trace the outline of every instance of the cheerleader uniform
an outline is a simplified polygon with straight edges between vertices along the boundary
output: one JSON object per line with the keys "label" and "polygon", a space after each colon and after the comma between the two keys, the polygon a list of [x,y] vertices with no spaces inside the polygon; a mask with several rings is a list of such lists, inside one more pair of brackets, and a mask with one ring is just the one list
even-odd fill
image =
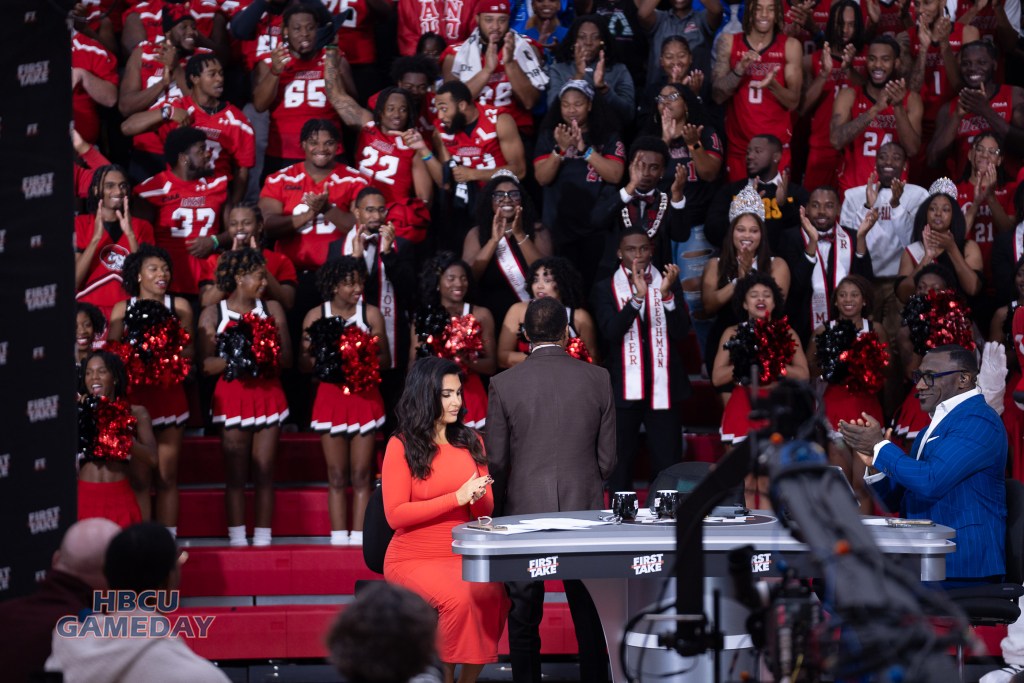
{"label": "cheerleader uniform", "polygon": [[893,420],[893,429],[894,435],[902,439],[905,448],[909,448],[920,431],[927,429],[931,421],[931,417],[921,410],[916,388],[912,386],[910,391],[899,408]]}
{"label": "cheerleader uniform", "polygon": [[[488,405],[487,394],[480,376],[468,368],[463,368],[466,377],[463,386],[463,404],[465,411],[464,424],[475,429],[483,429],[485,425]],[[472,308],[469,303],[465,303],[462,314],[463,318],[471,313]]]}
{"label": "cheerleader uniform", "polygon": [[[385,423],[385,406],[378,386],[356,393],[347,393],[340,383],[320,382],[317,391],[312,411],[311,430],[322,433],[329,432],[332,436],[344,434],[366,434],[380,428]],[[346,324],[355,324],[366,333],[372,332],[366,319],[363,303],[360,299],[353,316],[344,320]],[[330,302],[323,302],[323,318],[337,317],[332,313]]]}
{"label": "cheerleader uniform", "polygon": [[[100,518],[108,519],[123,527],[143,521],[137,499],[127,475],[123,479],[110,482],[87,482],[79,478],[77,482],[77,519]],[[81,463],[110,461],[128,463],[130,459],[130,455],[123,460],[103,458],[89,454],[82,458]]]}
{"label": "cheerleader uniform", "polygon": [[[870,394],[855,393],[842,384],[828,383],[824,393],[823,400],[827,420],[832,427],[834,436],[839,437],[839,420],[850,421],[861,418],[861,412],[866,413],[882,423],[884,418],[881,406],[877,396]],[[858,332],[858,336],[871,331],[871,323],[864,318],[862,329]],[[834,327],[836,321],[831,321],[830,326]]]}
{"label": "cheerleader uniform", "polygon": [[[159,384],[130,384],[128,390],[128,399],[131,404],[144,406],[151,416],[153,428],[158,429],[169,427],[178,427],[184,425],[190,417],[190,413],[183,383],[180,382],[170,386],[166,386]],[[174,314],[173,298],[169,295],[165,295],[163,303]],[[137,297],[130,297],[126,312],[137,302]]]}
{"label": "cheerleader uniform", "polygon": [[[278,377],[239,378],[231,382],[220,376],[216,384],[212,401],[213,422],[228,428],[239,428],[260,429],[277,425],[284,421],[289,413],[285,396]],[[237,324],[242,316],[228,308],[227,301],[219,301],[217,335]],[[263,302],[258,299],[252,312],[263,318],[267,317]]]}
{"label": "cheerleader uniform", "polygon": [[725,446],[738,444],[745,441],[750,431],[756,431],[765,427],[769,424],[767,419],[751,420],[749,416],[752,409],[750,397],[750,387],[743,385],[734,386],[724,410],[720,432],[722,442]]}
{"label": "cheerleader uniform", "polygon": [[1024,367],[1024,350],[1022,350],[1022,339],[1017,335],[1024,335],[1024,320],[1017,321],[1018,304],[1015,300],[1009,304],[1004,330],[1005,337],[1017,359],[1017,367],[1010,372],[1007,378],[1002,419],[1007,432],[1009,448],[1010,472],[1015,479],[1024,481],[1024,410],[1014,401],[1013,394],[1017,391],[1024,389],[1022,375]]}

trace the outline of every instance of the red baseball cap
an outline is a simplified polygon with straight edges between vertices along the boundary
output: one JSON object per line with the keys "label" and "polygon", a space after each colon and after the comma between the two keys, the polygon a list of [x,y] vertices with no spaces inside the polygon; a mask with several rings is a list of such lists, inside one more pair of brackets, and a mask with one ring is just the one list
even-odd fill
{"label": "red baseball cap", "polygon": [[476,10],[477,14],[487,13],[502,14],[510,14],[511,12],[510,4],[509,0],[480,0],[477,5]]}

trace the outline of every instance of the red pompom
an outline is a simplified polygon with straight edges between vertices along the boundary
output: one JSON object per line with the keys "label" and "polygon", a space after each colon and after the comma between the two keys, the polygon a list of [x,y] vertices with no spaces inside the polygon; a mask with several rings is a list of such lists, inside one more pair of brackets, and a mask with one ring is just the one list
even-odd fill
{"label": "red pompom", "polygon": [[471,313],[463,316],[453,316],[443,332],[441,356],[452,359],[464,365],[469,362],[478,358],[483,349],[483,342],[480,324]]}
{"label": "red pompom", "polygon": [[136,430],[136,418],[132,415],[130,406],[125,398],[113,399],[100,398],[95,408],[96,436],[92,454],[94,458],[111,460],[128,461]]}
{"label": "red pompom", "polygon": [[755,320],[753,328],[760,368],[759,380],[761,384],[769,384],[786,376],[786,366],[792,362],[797,345],[791,334],[787,315],[777,319],[765,318]]}
{"label": "red pompom", "polygon": [[369,334],[357,325],[353,324],[345,327],[338,339],[338,348],[341,359],[341,366],[344,377],[340,384],[346,394],[359,393],[378,386],[380,382],[378,347],[379,338]]}
{"label": "red pompom", "polygon": [[578,337],[571,338],[566,347],[566,352],[572,357],[589,363],[593,363],[593,359],[582,339]]}
{"label": "red pompom", "polygon": [[275,320],[271,317],[262,317],[252,312],[241,315],[240,322],[249,325],[253,333],[252,351],[256,364],[259,369],[259,377],[271,377],[276,374],[280,353],[280,338]]}
{"label": "red pompom", "polygon": [[190,367],[190,361],[182,355],[184,350],[192,338],[181,326],[177,318],[172,316],[132,336],[131,343],[117,342],[108,342],[107,349],[119,356],[124,363],[131,384],[168,387],[181,383],[187,377]]}
{"label": "red pompom", "polygon": [[839,355],[839,361],[846,364],[846,376],[843,383],[852,393],[873,394],[881,390],[886,380],[886,370],[890,362],[888,346],[882,343],[875,332],[867,332],[858,336],[847,350],[842,351]]}
{"label": "red pompom", "polygon": [[950,344],[958,345],[972,352],[976,347],[973,334],[969,308],[956,294],[953,290],[933,290],[928,293],[927,298],[931,306],[924,316],[929,323],[931,332],[926,342],[926,348],[931,349]]}

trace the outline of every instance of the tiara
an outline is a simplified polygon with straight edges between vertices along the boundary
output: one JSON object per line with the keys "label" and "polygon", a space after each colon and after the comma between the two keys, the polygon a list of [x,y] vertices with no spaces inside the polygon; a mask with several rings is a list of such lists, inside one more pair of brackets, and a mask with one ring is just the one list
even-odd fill
{"label": "tiara", "polygon": [[958,191],[954,182],[947,177],[942,177],[935,181],[930,187],[928,193],[930,197],[937,194],[944,194],[954,198],[958,197]]}
{"label": "tiara", "polygon": [[752,184],[746,184],[733,199],[730,205],[728,217],[731,224],[737,217],[746,214],[752,214],[758,218],[763,222],[765,219],[765,210],[763,200],[755,190]]}
{"label": "tiara", "polygon": [[514,172],[506,168],[502,168],[493,173],[491,177],[492,180],[497,178],[506,177],[510,178],[518,184],[521,182]]}

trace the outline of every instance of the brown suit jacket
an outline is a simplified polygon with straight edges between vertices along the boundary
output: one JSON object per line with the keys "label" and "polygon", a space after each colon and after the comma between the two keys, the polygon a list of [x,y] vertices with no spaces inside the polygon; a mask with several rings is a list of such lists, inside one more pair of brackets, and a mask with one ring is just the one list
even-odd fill
{"label": "brown suit jacket", "polygon": [[608,370],[570,357],[561,347],[550,346],[537,349],[522,363],[493,377],[490,382],[486,437],[489,472],[494,478],[495,509],[498,516],[601,508],[603,504],[603,485],[616,463],[615,405]]}

